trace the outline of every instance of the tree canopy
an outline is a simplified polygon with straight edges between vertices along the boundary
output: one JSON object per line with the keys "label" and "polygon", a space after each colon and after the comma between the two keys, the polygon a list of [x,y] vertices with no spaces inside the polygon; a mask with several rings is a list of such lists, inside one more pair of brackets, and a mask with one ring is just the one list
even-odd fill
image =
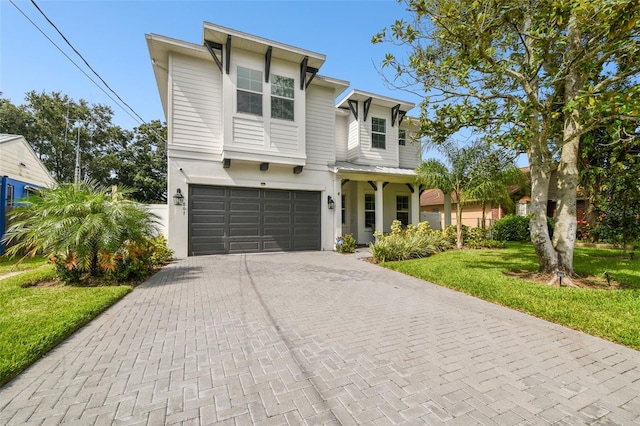
{"label": "tree canopy", "polygon": [[[578,181],[581,137],[593,130],[607,126],[619,127],[640,122],[640,24],[640,3],[634,0],[409,0],[404,2],[412,17],[411,22],[399,20],[372,38],[374,43],[386,41],[398,46],[382,62],[383,69],[391,73],[386,79],[394,86],[426,94],[421,107],[421,133],[435,143],[442,143],[462,129],[471,129],[490,143],[527,153],[531,171],[531,236],[542,271],[573,273],[573,250],[576,232],[576,193]],[[550,176],[555,169],[558,176],[557,219],[552,240],[547,228],[546,215]]]}
{"label": "tree canopy", "polygon": [[48,93],[31,91],[26,94],[24,104],[14,105],[9,99],[0,99],[0,133],[18,134],[23,135],[55,179],[61,184],[72,182],[74,178],[76,144],[80,149],[81,179],[88,179],[108,187],[115,184],[132,188],[132,197],[138,202],[166,202],[166,125],[157,120],[144,124],[131,130],[124,129],[112,123],[113,111],[109,106],[89,103],[82,99],[76,101],[59,92]]}

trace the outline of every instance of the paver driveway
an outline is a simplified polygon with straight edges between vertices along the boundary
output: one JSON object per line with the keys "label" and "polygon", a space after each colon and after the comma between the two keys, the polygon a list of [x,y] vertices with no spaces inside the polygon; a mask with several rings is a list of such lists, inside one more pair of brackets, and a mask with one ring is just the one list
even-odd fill
{"label": "paver driveway", "polygon": [[412,424],[640,424],[640,353],[623,347],[396,273],[348,256],[325,252],[306,253],[198,257],[181,260],[167,267],[0,390],[0,423],[153,424],[189,423],[260,424],[392,424],[405,422]]}

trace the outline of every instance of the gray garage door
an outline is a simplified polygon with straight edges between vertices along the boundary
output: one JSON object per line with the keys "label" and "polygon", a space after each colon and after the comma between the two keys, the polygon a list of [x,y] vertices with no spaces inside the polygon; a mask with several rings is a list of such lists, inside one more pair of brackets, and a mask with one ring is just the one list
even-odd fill
{"label": "gray garage door", "polygon": [[200,255],[230,253],[245,253],[281,251],[319,250],[321,237],[320,196],[319,192],[207,186],[189,185],[189,254],[193,256]]}

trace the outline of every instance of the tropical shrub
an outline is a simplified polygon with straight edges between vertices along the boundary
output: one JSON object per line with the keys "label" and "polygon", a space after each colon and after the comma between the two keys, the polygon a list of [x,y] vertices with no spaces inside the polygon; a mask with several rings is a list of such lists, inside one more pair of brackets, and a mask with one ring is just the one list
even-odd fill
{"label": "tropical shrub", "polygon": [[496,220],[493,226],[493,234],[495,239],[501,241],[530,241],[529,218],[525,216],[508,215],[500,219]]}
{"label": "tropical shrub", "polygon": [[438,252],[444,251],[452,247],[452,243],[445,238],[442,232],[433,230],[429,226],[428,222],[422,222],[417,226],[410,225],[405,229],[403,229],[401,222],[397,220],[393,222],[390,234],[384,234],[376,233],[376,242],[369,244],[374,262],[378,263],[382,262],[408,259],[426,257]]}
{"label": "tropical shrub", "polygon": [[504,242],[500,241],[493,240],[489,238],[490,234],[490,230],[487,228],[483,228],[478,227],[474,228],[470,228],[467,233],[466,238],[464,242],[465,247],[476,249],[487,248],[504,248],[505,245]]}
{"label": "tropical shrub", "polygon": [[[456,225],[450,225],[445,227],[443,231],[444,237],[453,244],[456,245],[457,243],[457,230]],[[461,227],[462,233],[462,242],[466,241],[468,232],[469,231],[469,227],[463,224]]]}
{"label": "tropical shrub", "polygon": [[[530,218],[525,216],[509,215],[495,221],[493,227],[493,239],[501,241],[512,241],[529,242],[531,241],[530,232]],[[547,216],[547,225],[550,237],[552,238],[555,224],[555,219]]]}
{"label": "tropical shrub", "polygon": [[337,252],[342,253],[354,253],[356,246],[356,242],[353,234],[348,234],[337,237],[335,247]]}
{"label": "tropical shrub", "polygon": [[[25,199],[22,206],[15,209],[10,213],[10,225],[3,241],[15,243],[7,251],[9,255],[24,253],[32,256],[38,253],[45,255],[55,264],[59,278],[66,282],[78,281],[85,274],[96,277],[119,269],[115,265],[117,260],[125,261],[127,253],[136,252],[143,245],[143,264],[150,261],[146,258],[156,256],[145,249],[150,245],[149,240],[154,231],[156,216],[148,212],[144,206],[127,198],[131,191],[115,187],[103,187],[91,182],[84,182],[77,184],[66,184],[53,189],[44,189]],[[142,266],[134,262],[132,267]],[[103,264],[112,266],[104,269]],[[160,256],[165,256],[164,251]]]}

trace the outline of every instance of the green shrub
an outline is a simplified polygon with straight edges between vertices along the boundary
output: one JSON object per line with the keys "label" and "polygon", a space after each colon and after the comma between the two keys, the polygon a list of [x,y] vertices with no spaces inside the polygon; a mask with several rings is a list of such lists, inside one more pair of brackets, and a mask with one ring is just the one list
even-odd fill
{"label": "green shrub", "polygon": [[422,222],[417,226],[409,225],[406,229],[402,229],[402,223],[396,220],[392,223],[391,233],[384,235],[376,233],[376,242],[369,245],[375,263],[397,260],[405,260],[415,258],[427,257],[435,253],[449,249],[452,245],[444,236],[442,232],[433,230],[429,227],[428,222]]}
{"label": "green shrub", "polygon": [[[446,239],[453,245],[457,245],[457,229],[456,225],[449,225],[442,231]],[[469,227],[465,225],[462,225],[462,233],[463,243],[467,238]]]}
{"label": "green shrub", "polygon": [[[528,242],[531,240],[530,233],[530,217],[512,215],[508,215],[494,222],[493,231],[493,238],[500,241],[513,241]],[[550,237],[552,238],[555,224],[555,219],[547,216],[547,225]]]}
{"label": "green shrub", "polygon": [[337,252],[342,253],[354,253],[356,246],[356,242],[353,234],[348,234],[337,237],[335,247]]}
{"label": "green shrub", "polygon": [[529,219],[528,217],[513,215],[508,215],[494,222],[493,233],[494,231],[494,239],[501,241],[520,241],[524,242],[530,240],[529,223]]}
{"label": "green shrub", "polygon": [[100,254],[100,268],[107,277],[119,282],[130,280],[139,280],[145,278],[156,268],[163,265],[173,258],[173,252],[166,246],[166,238],[162,235],[154,237],[147,237],[141,240],[128,242],[115,253],[108,253],[104,252]]}

